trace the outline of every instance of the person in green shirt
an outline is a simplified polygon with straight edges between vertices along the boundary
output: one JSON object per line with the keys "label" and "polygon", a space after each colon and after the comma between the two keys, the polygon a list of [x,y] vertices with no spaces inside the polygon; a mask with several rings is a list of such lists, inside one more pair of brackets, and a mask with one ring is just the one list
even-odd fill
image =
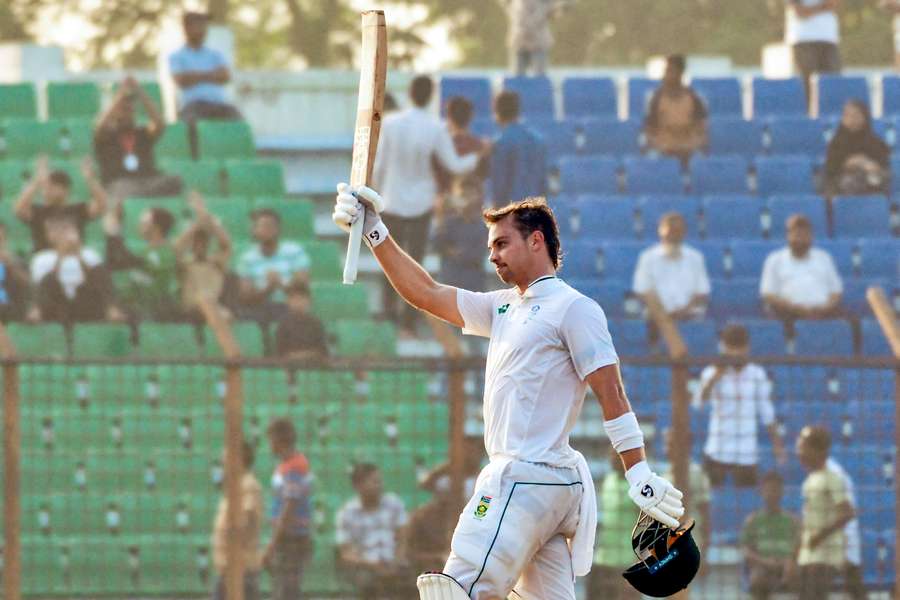
{"label": "person in green shirt", "polygon": [[796,574],[796,564],[795,559],[798,549],[800,537],[800,522],[796,517],[782,509],[783,481],[780,475],[774,471],[764,475],[761,481],[761,492],[764,502],[764,508],[751,514],[744,523],[741,535],[741,545],[749,570],[749,589],[753,600],[767,600],[771,594],[791,586]]}

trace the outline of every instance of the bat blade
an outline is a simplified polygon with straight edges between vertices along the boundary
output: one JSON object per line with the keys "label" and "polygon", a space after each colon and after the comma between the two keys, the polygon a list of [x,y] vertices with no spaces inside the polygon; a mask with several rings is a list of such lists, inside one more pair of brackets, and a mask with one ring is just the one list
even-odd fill
{"label": "bat blade", "polygon": [[[385,90],[387,65],[387,38],[384,12],[380,10],[364,11],[361,18],[362,29],[361,68],[356,122],[354,135],[350,182],[351,186],[369,185],[372,173],[380,129]],[[351,228],[343,274],[343,284],[352,284],[356,281],[363,226],[363,219],[359,218]]]}

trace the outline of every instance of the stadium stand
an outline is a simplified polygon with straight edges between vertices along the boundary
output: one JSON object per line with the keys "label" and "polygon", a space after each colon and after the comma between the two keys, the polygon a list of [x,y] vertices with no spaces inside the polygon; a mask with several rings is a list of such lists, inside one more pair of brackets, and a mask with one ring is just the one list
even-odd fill
{"label": "stadium stand", "polygon": [[688,239],[698,238],[700,233],[700,224],[701,204],[699,198],[692,196],[660,195],[648,195],[643,197],[639,206],[640,222],[640,228],[643,238],[649,240],[656,239],[656,233],[658,224],[663,215],[673,212],[681,214],[685,218]]}
{"label": "stadium stand", "polygon": [[777,79],[767,79],[759,77],[754,77],[751,84],[752,102],[752,115],[754,119],[776,116],[798,116],[807,114],[807,105],[803,83],[799,78]]}
{"label": "stadium stand", "polygon": [[832,203],[833,231],[834,237],[892,237],[890,211],[887,198],[883,196],[869,196],[857,197],[836,197]]}
{"label": "stadium stand", "polygon": [[810,194],[815,193],[815,186],[813,178],[813,162],[808,156],[781,156],[775,157],[763,156],[756,159],[757,193],[763,196],[770,196],[776,194]]}
{"label": "stadium stand", "polygon": [[883,118],[900,116],[900,76],[894,75],[885,75],[881,77],[882,95],[882,116]]}
{"label": "stadium stand", "polygon": [[795,342],[796,346],[795,351],[799,356],[848,356],[854,354],[853,339],[853,334],[850,324],[845,321],[799,321],[795,324],[796,334]]}
{"label": "stadium stand", "polygon": [[691,188],[692,193],[704,195],[713,194],[745,194],[749,192],[748,181],[749,166],[745,158],[738,156],[715,156],[709,157],[697,156],[692,159],[690,164]]}
{"label": "stadium stand", "polygon": [[698,94],[705,103],[710,116],[728,116],[741,117],[743,113],[743,106],[741,86],[738,78],[726,77],[720,78],[693,78],[690,83],[691,88]]}
{"label": "stadium stand", "polygon": [[592,118],[583,122],[581,144],[575,144],[583,154],[598,154],[619,156],[639,153],[641,144],[641,124],[635,120],[621,121],[613,119]]}
{"label": "stadium stand", "polygon": [[520,114],[524,120],[554,119],[555,115],[553,85],[548,77],[508,77],[503,80],[503,89],[519,93],[520,105]]}
{"label": "stadium stand", "polygon": [[832,116],[840,116],[847,101],[852,100],[860,100],[868,106],[871,104],[870,100],[869,85],[867,79],[862,76],[855,76],[828,74],[817,74],[813,83],[814,96],[817,100],[817,113],[819,117]]}
{"label": "stadium stand", "polygon": [[769,121],[768,128],[769,141],[768,148],[771,154],[789,154],[800,155],[804,154],[815,158],[824,155],[826,147],[826,141],[825,136],[827,125],[824,121],[802,117],[785,117],[774,117]]}
{"label": "stadium stand", "polygon": [[93,118],[100,110],[100,91],[96,84],[89,82],[48,82],[47,87],[47,100],[48,116],[52,119],[81,118]]}
{"label": "stadium stand", "polygon": [[627,81],[627,97],[628,109],[627,118],[636,121],[641,121],[644,119],[648,105],[653,93],[659,85],[659,81],[646,78],[634,77],[630,77]]}
{"label": "stadium stand", "polygon": [[0,85],[0,119],[37,119],[37,99],[35,87],[32,83],[8,83]]}
{"label": "stadium stand", "polygon": [[751,120],[745,120],[739,117],[719,117],[713,116],[708,121],[707,129],[709,153],[715,155],[724,154],[739,155],[749,159],[763,153],[763,128],[761,121]]}
{"label": "stadium stand", "polygon": [[633,156],[627,156],[624,161],[625,185],[626,192],[630,194],[678,194],[684,192],[684,185],[679,162],[673,158],[657,158]]}
{"label": "stadium stand", "polygon": [[638,210],[638,199],[628,196],[605,196],[590,194],[578,197],[576,206],[578,211],[580,227],[578,231],[588,238],[603,239],[636,239],[636,217]]}
{"label": "stadium stand", "polygon": [[205,159],[252,158],[256,152],[252,134],[250,127],[245,121],[200,121],[197,125],[197,133],[200,152],[200,156]]}
{"label": "stadium stand", "polygon": [[569,77],[562,82],[563,113],[566,119],[603,118],[614,119],[618,117],[618,95],[615,83],[611,78],[589,77]]}
{"label": "stadium stand", "polygon": [[571,156],[562,158],[559,163],[560,185],[563,192],[570,194],[584,194],[588,193],[601,194],[613,194],[618,192],[618,163],[614,158],[599,156]]}
{"label": "stadium stand", "polygon": [[812,225],[814,234],[820,237],[826,237],[829,231],[827,213],[827,206],[825,200],[818,196],[805,194],[772,195],[768,200],[765,207],[766,221],[766,229],[770,239],[780,240],[784,238],[786,221],[791,216],[795,214],[801,214],[807,217]]}
{"label": "stadium stand", "polygon": [[460,96],[468,99],[473,105],[475,118],[489,119],[492,111],[492,101],[491,82],[485,77],[452,77],[446,76],[441,78],[440,89],[440,108],[442,116],[446,114],[447,103],[453,96]]}
{"label": "stadium stand", "polygon": [[703,198],[703,218],[705,237],[715,239],[758,239],[762,238],[761,215],[763,204],[757,197],[736,195],[738,196],[711,196]]}

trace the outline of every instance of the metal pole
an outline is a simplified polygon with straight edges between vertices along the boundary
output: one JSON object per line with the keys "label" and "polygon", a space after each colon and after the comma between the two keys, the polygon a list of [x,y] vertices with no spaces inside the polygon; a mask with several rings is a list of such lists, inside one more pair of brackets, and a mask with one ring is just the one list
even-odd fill
{"label": "metal pole", "polygon": [[8,364],[3,367],[4,381],[3,385],[4,429],[3,441],[4,457],[4,559],[3,588],[5,600],[21,600],[21,557],[20,534],[21,527],[20,498],[20,456],[21,434],[19,416],[19,373],[17,364]]}

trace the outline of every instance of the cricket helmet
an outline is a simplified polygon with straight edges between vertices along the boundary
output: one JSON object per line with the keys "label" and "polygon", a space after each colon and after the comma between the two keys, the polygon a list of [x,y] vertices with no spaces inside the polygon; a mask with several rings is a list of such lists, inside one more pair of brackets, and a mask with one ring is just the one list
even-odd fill
{"label": "cricket helmet", "polygon": [[638,592],[651,597],[668,597],[686,588],[695,576],[699,568],[701,559],[700,552],[691,534],[695,522],[691,519],[684,527],[670,528],[641,512],[632,534],[632,547],[639,561],[624,571],[623,576]]}

